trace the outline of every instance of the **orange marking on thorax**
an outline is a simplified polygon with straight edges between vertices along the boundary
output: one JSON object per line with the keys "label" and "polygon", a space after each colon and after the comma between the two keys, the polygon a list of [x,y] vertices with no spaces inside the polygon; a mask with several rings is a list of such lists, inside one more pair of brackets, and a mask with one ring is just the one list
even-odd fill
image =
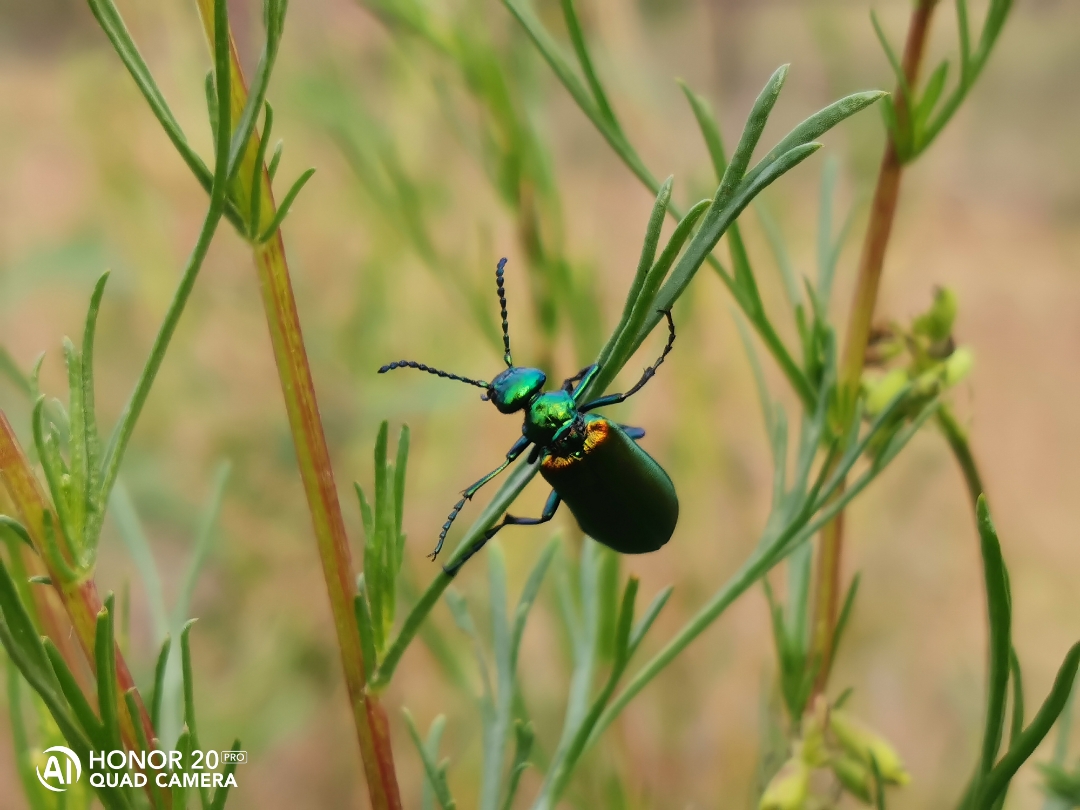
{"label": "orange marking on thorax", "polygon": [[609,423],[605,420],[600,419],[587,423],[584,445],[580,452],[569,456],[558,456],[550,455],[546,457],[542,463],[542,469],[561,469],[577,463],[583,457],[588,454],[597,446],[603,443],[609,435]]}

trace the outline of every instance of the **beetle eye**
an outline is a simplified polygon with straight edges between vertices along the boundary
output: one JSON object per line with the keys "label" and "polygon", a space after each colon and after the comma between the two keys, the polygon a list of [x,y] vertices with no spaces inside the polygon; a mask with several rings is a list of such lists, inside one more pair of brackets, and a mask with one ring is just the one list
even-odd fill
{"label": "beetle eye", "polygon": [[482,394],[480,398],[481,400],[485,402],[490,401],[490,398],[488,394]]}

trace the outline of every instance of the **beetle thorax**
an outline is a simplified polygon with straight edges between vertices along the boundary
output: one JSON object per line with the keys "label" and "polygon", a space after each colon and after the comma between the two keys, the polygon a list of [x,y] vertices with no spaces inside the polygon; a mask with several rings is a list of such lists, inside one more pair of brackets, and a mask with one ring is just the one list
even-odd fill
{"label": "beetle thorax", "polygon": [[549,445],[559,430],[573,423],[579,416],[574,400],[570,393],[560,390],[539,395],[531,402],[527,410],[523,430],[524,435],[540,447]]}

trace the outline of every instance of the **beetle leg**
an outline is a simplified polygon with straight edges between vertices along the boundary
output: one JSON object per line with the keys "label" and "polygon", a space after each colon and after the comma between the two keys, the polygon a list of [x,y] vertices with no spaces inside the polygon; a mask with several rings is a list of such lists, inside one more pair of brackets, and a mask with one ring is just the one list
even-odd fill
{"label": "beetle leg", "polygon": [[637,392],[651,379],[672,349],[676,336],[674,324],[670,310],[662,310],[668,322],[669,332],[668,340],[661,354],[652,366],[646,368],[640,380],[630,389],[624,393],[604,396],[578,407],[579,412],[583,413],[599,408],[619,403],[624,401]]}
{"label": "beetle leg", "polygon": [[600,371],[600,366],[596,363],[582,370],[579,383],[575,386],[571,392],[576,402],[581,395]]}
{"label": "beetle leg", "polygon": [[573,376],[563,381],[561,389],[571,394],[576,388],[573,384],[583,380],[587,377],[590,379],[598,367],[596,363],[584,368]]}
{"label": "beetle leg", "polygon": [[458,514],[464,506],[476,493],[481,488],[500,473],[522,453],[531,442],[524,435],[516,442],[507,453],[504,461],[501,465],[467,488],[462,494],[462,498],[455,504],[442,528],[435,549],[428,555],[433,561],[441,551],[447,534]]}
{"label": "beetle leg", "polygon": [[539,525],[550,521],[554,516],[562,500],[557,492],[553,490],[548,498],[541,516],[537,518],[517,517],[507,514],[502,521],[484,533],[474,544],[465,555],[450,566],[444,567],[444,571],[451,577],[455,575],[465,562],[480,550],[503,527],[509,525]]}
{"label": "beetle leg", "polygon": [[642,438],[647,434],[644,428],[630,426],[628,425],[619,424],[619,426],[623,431],[628,436],[632,439],[637,440]]}

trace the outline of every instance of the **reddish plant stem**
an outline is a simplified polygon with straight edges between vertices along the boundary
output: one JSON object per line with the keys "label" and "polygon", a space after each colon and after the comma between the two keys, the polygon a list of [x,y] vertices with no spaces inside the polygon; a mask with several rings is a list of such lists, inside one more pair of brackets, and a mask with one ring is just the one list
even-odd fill
{"label": "reddish plant stem", "polygon": [[[888,133],[871,207],[870,218],[859,261],[856,286],[840,368],[839,405],[844,422],[853,417],[887,249],[895,216],[904,164],[892,134]],[[811,660],[819,666],[815,688],[818,693],[825,687],[833,656],[833,636],[839,605],[843,544],[843,517],[842,512],[822,530],[817,572]],[[908,89],[916,86],[932,16],[938,0],[918,0],[912,13],[901,65]],[[910,113],[909,101],[902,87],[898,87],[893,96],[898,131],[907,130]]]}
{"label": "reddish plant stem", "polygon": [[[306,351],[280,228],[266,243],[252,245],[264,307],[302,482],[308,503],[332,613],[371,803],[374,810],[401,810],[387,715],[377,695],[367,691],[365,670],[354,609],[356,586],[350,550]],[[240,211],[249,211],[259,139],[255,131],[244,150],[232,193]],[[248,91],[235,46],[230,34],[232,119],[239,121],[247,101]],[[259,171],[260,221],[253,232],[260,233],[273,221],[275,205],[269,176],[264,165]],[[197,0],[208,43],[214,43],[213,0]]]}

